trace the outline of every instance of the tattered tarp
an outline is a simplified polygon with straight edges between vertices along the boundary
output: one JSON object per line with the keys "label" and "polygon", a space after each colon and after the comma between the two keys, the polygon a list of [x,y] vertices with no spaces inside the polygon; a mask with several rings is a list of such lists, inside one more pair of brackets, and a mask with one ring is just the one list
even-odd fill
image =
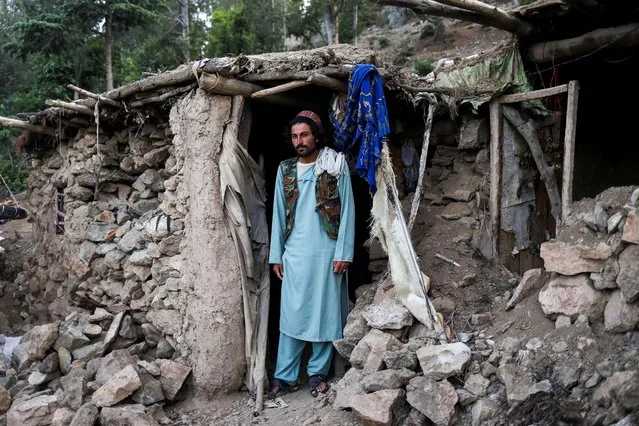
{"label": "tattered tarp", "polygon": [[[269,298],[270,298],[270,282],[268,258],[269,246],[268,225],[266,215],[266,193],[262,170],[238,140],[239,121],[241,116],[241,108],[238,113],[228,125],[233,127],[231,132],[225,131],[219,163],[221,191],[224,202],[224,211],[236,248],[241,272],[245,333],[245,352],[247,367],[245,382],[248,389],[260,395],[266,375],[265,364]],[[241,102],[242,97],[237,97],[237,101]]]}
{"label": "tattered tarp", "polygon": [[[442,66],[434,72],[434,80],[431,86],[435,88],[451,89],[453,95],[442,95],[453,99],[461,105],[470,104],[475,111],[484,103],[497,96],[508,93],[520,93],[534,90],[528,80],[518,46],[514,42],[507,46],[501,46],[490,52],[465,58],[456,63],[448,64],[444,61]],[[542,103],[538,101],[524,102],[524,107],[542,115],[545,111]]]}

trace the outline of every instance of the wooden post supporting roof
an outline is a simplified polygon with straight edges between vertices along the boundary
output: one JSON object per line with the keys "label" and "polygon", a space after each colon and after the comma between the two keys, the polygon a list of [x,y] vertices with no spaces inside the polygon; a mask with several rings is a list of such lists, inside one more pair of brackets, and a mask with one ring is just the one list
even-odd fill
{"label": "wooden post supporting roof", "polygon": [[490,214],[490,232],[492,248],[492,259],[494,263],[498,263],[499,259],[498,246],[500,229],[501,195],[502,149],[503,130],[502,109],[501,105],[498,101],[494,100],[489,104],[490,120],[490,202],[489,206]]}
{"label": "wooden post supporting roof", "polygon": [[563,173],[562,184],[562,203],[563,217],[565,218],[570,211],[573,194],[574,160],[578,101],[579,85],[578,81],[571,81],[568,86],[568,91],[567,110],[564,143]]}

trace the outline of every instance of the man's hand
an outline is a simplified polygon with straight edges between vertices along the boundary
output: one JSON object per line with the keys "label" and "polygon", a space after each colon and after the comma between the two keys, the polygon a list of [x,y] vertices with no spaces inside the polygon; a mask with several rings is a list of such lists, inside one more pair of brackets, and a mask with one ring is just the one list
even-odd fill
{"label": "man's hand", "polygon": [[333,272],[337,274],[341,274],[345,272],[348,268],[350,266],[350,262],[342,261],[334,261],[333,264]]}
{"label": "man's hand", "polygon": [[284,274],[283,268],[283,264],[274,264],[273,266],[273,270],[277,276],[280,280],[283,280],[283,272]]}

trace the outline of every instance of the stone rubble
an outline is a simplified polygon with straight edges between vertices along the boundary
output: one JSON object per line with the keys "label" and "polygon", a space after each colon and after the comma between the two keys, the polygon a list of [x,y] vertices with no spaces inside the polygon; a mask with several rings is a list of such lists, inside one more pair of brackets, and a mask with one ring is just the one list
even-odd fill
{"label": "stone rubble", "polygon": [[[191,368],[175,359],[158,359],[152,345],[147,342],[142,327],[125,311],[114,314],[97,307],[93,312],[75,312],[62,321],[36,326],[23,336],[13,352],[11,359],[2,359],[0,375],[5,376],[4,386],[0,388],[0,414],[6,414],[7,424],[39,426],[52,424],[82,426],[96,424],[139,424],[150,425],[167,424],[162,408],[165,403],[178,400]],[[89,326],[98,324],[102,331],[97,335],[97,328]],[[154,418],[165,419],[162,424]],[[131,423],[133,417],[137,423]]]}

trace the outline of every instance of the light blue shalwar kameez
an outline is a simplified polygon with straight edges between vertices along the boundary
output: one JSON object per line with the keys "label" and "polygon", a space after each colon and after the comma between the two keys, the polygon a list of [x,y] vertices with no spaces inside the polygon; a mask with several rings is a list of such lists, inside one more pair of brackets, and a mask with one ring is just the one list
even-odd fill
{"label": "light blue shalwar kameez", "polygon": [[276,366],[275,378],[294,384],[298,379],[302,352],[307,342],[312,342],[313,353],[307,368],[308,375],[326,375],[330,366],[333,350],[332,341],[342,338],[342,332],[349,311],[346,275],[333,273],[333,262],[339,260],[352,262],[354,245],[354,202],[349,171],[346,165],[337,182],[341,204],[340,226],[337,240],[330,239],[322,226],[316,208],[315,181],[315,164],[297,178],[298,196],[293,228],[288,238],[284,241],[286,225],[285,212],[285,201],[281,167],[278,171],[275,190],[269,263],[274,264],[283,264],[284,273],[282,286],[280,316],[280,336]]}

